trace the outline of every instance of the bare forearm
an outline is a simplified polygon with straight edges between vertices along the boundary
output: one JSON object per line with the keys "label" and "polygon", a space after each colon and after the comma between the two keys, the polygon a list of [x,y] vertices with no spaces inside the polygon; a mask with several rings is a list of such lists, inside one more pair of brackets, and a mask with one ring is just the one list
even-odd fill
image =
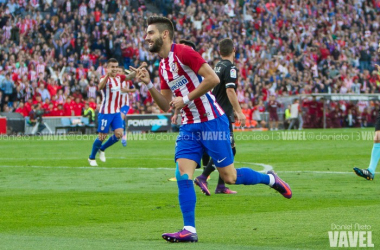
{"label": "bare forearm", "polygon": [[232,89],[231,90],[227,89],[227,95],[230,102],[233,107],[234,111],[239,113],[242,112],[242,111],[237,98],[236,92]]}
{"label": "bare forearm", "polygon": [[165,112],[167,112],[170,108],[170,106],[168,101],[157,89],[153,87],[154,88],[149,89],[149,91],[152,97],[156,103],[160,108],[162,110]]}
{"label": "bare forearm", "polygon": [[136,76],[136,72],[133,72],[127,75],[124,76],[126,76],[126,80],[133,80]]}

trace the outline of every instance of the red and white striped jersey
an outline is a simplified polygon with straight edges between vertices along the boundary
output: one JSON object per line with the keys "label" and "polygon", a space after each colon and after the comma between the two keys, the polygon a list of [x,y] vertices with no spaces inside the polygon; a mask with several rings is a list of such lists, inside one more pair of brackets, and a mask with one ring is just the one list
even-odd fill
{"label": "red and white striped jersey", "polygon": [[[125,76],[123,75],[118,75],[115,77],[109,77],[107,82],[105,86],[101,91],[102,96],[102,100],[99,113],[106,114],[111,114],[118,113],[120,112],[120,108],[121,100],[120,102],[121,94],[121,88],[122,84],[125,80]],[[101,80],[106,76],[103,76],[99,79]]]}
{"label": "red and white striped jersey", "polygon": [[38,63],[36,66],[37,75],[39,75],[39,73],[42,73],[44,77],[46,64],[44,63]]}
{"label": "red and white striped jersey", "polygon": [[[121,102],[120,107],[127,106],[125,105],[129,106],[129,93],[122,93]],[[133,85],[132,81],[125,81],[123,82],[122,83],[122,88],[132,89],[134,88]]]}
{"label": "red and white striped jersey", "polygon": [[[200,81],[198,77],[197,73],[205,61],[200,55],[189,46],[178,44],[173,44],[167,58],[162,59],[159,66],[159,73],[161,81],[161,89],[170,89],[176,97],[182,97],[187,95],[200,85]],[[212,120],[224,114],[223,110],[216,101],[210,90],[209,92],[192,101],[181,110],[182,116],[182,124],[200,123]]]}
{"label": "red and white striped jersey", "polygon": [[95,86],[90,86],[90,84],[87,88],[87,96],[88,98],[92,98],[96,99],[97,86],[93,85]]}

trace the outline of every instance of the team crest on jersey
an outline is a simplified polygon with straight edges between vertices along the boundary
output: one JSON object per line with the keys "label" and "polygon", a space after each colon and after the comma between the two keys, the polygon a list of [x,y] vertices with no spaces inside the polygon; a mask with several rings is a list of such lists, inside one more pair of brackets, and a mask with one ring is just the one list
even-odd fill
{"label": "team crest on jersey", "polygon": [[230,77],[232,78],[236,78],[237,77],[237,73],[236,69],[231,69],[230,72]]}
{"label": "team crest on jersey", "polygon": [[178,69],[179,71],[178,67],[177,62],[173,62],[170,66],[170,70],[175,73],[178,73]]}

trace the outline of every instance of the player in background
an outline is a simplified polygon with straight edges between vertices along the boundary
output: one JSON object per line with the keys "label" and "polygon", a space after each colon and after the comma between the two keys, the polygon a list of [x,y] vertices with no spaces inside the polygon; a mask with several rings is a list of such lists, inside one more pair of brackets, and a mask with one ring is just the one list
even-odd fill
{"label": "player in background", "polygon": [[[123,89],[123,83],[126,79],[126,75],[119,75],[118,61],[112,57],[107,63],[107,70],[106,75],[101,77],[98,88],[102,95],[102,99],[98,117],[98,138],[96,138],[93,144],[92,151],[88,159],[90,166],[97,166],[97,163],[95,159],[97,153],[99,150],[99,157],[102,162],[106,162],[105,151],[106,149],[116,143],[123,135],[123,123],[120,112],[121,101]],[[110,125],[114,131],[114,133],[104,144],[103,142],[106,138],[109,131]]]}
{"label": "player in background", "polygon": [[[98,88],[102,95],[102,99],[98,117],[98,136],[94,141],[91,153],[88,160],[91,166],[97,166],[97,163],[95,159],[97,152],[99,151],[100,160],[104,162],[106,161],[105,152],[106,149],[116,143],[122,136],[123,127],[120,112],[120,108],[121,88],[122,84],[125,80],[125,76],[119,74],[118,61],[112,57],[107,63],[107,70],[106,75],[102,76],[98,85]],[[103,142],[106,138],[109,131],[110,125],[114,131],[114,133],[103,145]]]}
{"label": "player in background", "polygon": [[[380,113],[378,113],[375,124],[375,129],[374,144],[372,150],[370,163],[368,168],[367,169],[363,169],[357,168],[358,167],[353,168],[354,172],[359,176],[364,178],[368,180],[373,180],[375,175],[375,173],[380,157]],[[380,66],[376,64],[377,72],[378,75],[380,75]],[[380,42],[379,44],[378,53],[380,53]]]}
{"label": "player in background", "polygon": [[281,107],[281,104],[277,101],[275,96],[273,95],[271,95],[269,99],[268,106],[269,116],[270,130],[278,130],[278,126],[279,120],[278,116],[277,109]]}
{"label": "player in background", "polygon": [[[217,63],[214,70],[221,82],[212,90],[212,93],[215,97],[217,102],[222,108],[227,116],[229,122],[230,140],[233,154],[235,157],[236,151],[233,133],[233,124],[235,121],[234,112],[235,112],[238,122],[244,126],[246,122],[246,117],[243,113],[238,101],[236,91],[238,80],[238,70],[234,64],[233,64],[235,56],[235,50],[232,39],[227,38],[219,41],[219,53],[222,60]],[[194,183],[201,188],[201,191],[208,196],[211,194],[208,188],[207,178],[216,169],[213,158],[211,159],[201,175],[195,178]],[[238,193],[227,188],[223,179],[219,175],[218,184],[215,191],[215,194],[235,194]]]}
{"label": "player in background", "polygon": [[[145,68],[139,69],[130,68],[137,72],[137,76],[147,87],[157,105],[166,113],[171,107],[181,109],[182,123],[176,143],[175,154],[177,184],[179,191],[179,201],[184,223],[184,229],[175,233],[166,233],[161,236],[169,242],[197,242],[198,238],[195,227],[195,212],[196,196],[192,178],[196,167],[200,162],[204,150],[215,160],[215,164],[224,181],[229,184],[236,184],[253,185],[261,183],[270,186],[287,198],[291,198],[292,193],[288,185],[277,176],[273,171],[263,174],[248,168],[234,169],[233,155],[230,143],[229,122],[221,107],[216,103],[215,98],[209,91],[219,84],[219,77],[199,54],[188,46],[173,43],[174,28],[172,22],[164,17],[153,16],[148,18],[148,27],[145,39],[149,45],[149,51],[161,57],[159,68],[159,74],[161,81],[161,93],[155,88],[150,80],[149,72]],[[201,135],[214,133],[219,131],[223,137],[206,138]],[[199,82],[197,74],[203,76],[203,81]]]}

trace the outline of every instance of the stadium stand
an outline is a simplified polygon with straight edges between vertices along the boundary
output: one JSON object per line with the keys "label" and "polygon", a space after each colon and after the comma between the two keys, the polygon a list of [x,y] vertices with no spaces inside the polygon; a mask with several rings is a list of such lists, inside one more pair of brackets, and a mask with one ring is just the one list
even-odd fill
{"label": "stadium stand", "polygon": [[[100,97],[96,90],[99,77],[104,73],[104,65],[108,58],[114,57],[126,68],[139,65],[143,60],[148,63],[155,86],[159,87],[158,67],[159,58],[148,52],[144,43],[144,33],[145,20],[155,12],[166,15],[173,20],[176,30],[176,40],[187,39],[197,44],[197,51],[213,66],[218,60],[217,41],[226,37],[233,38],[236,48],[236,64],[240,70],[239,88],[237,92],[240,103],[246,103],[253,114],[261,100],[266,106],[269,95],[274,95],[279,99],[283,97],[316,94],[379,94],[380,78],[374,64],[380,64],[378,49],[380,17],[380,0],[343,1],[339,0],[289,1],[273,0],[263,1],[209,1],[171,0],[150,1],[112,0],[108,1],[92,0],[81,1],[23,0],[1,0],[0,5],[0,112],[17,112],[27,117],[33,104],[40,104],[45,111],[45,116],[79,116],[84,102],[89,102],[95,109]],[[346,101],[329,101],[326,114],[330,127],[348,126],[347,117],[355,117],[353,126],[371,125],[378,109],[379,101],[350,102]],[[130,114],[160,113],[145,86],[135,82],[137,91],[130,96]],[[321,116],[321,100],[301,99],[305,127],[322,127]],[[73,100],[80,98],[80,105]]]}

